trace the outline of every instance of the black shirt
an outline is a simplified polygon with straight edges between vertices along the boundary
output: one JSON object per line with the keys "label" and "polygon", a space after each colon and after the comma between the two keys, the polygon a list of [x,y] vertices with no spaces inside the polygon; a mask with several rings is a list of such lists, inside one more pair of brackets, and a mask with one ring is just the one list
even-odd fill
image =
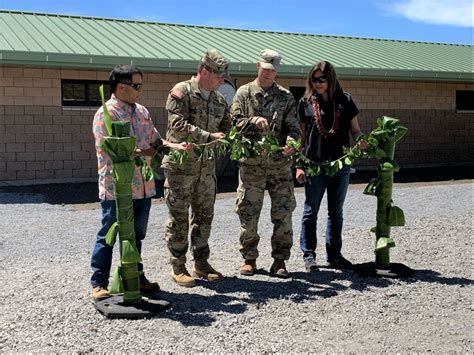
{"label": "black shirt", "polygon": [[309,100],[301,99],[298,105],[298,113],[301,124],[305,124],[305,146],[303,152],[305,156],[314,162],[318,163],[329,162],[340,158],[343,154],[343,147],[349,147],[350,142],[349,138],[350,128],[350,121],[358,115],[359,111],[349,93],[345,93],[334,100],[330,102],[325,102],[320,95],[316,96],[318,100],[321,116],[321,122],[326,131],[329,131],[333,125],[336,111],[339,111],[339,125],[334,135],[327,137],[321,135],[316,124],[312,104],[313,96]]}

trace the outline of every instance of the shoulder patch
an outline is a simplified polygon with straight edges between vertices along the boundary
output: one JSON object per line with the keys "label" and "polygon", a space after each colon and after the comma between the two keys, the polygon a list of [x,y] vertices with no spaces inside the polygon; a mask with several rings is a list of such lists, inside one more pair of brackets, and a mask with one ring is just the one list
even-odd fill
{"label": "shoulder patch", "polygon": [[184,97],[184,93],[179,89],[178,88],[174,88],[170,93],[170,95],[176,99],[180,100]]}

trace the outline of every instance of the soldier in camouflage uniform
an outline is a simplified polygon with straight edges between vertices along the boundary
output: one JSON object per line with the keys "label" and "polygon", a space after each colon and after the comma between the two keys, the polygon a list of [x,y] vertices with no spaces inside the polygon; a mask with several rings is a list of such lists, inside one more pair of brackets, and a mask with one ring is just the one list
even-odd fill
{"label": "soldier in camouflage uniform", "polygon": [[[169,156],[164,157],[162,166],[166,180],[164,184],[165,198],[169,211],[165,234],[168,248],[171,254],[172,279],[181,286],[191,287],[195,285],[195,281],[185,267],[188,244],[189,225],[191,225],[191,249],[194,259],[193,276],[211,281],[221,280],[223,275],[210,266],[208,260],[210,252],[208,242],[213,218],[216,187],[215,164],[214,160],[196,159],[191,152],[188,160],[182,164],[170,160]],[[166,105],[168,116],[167,140],[175,143],[184,142],[190,137],[193,143],[204,143],[224,137],[231,127],[231,121],[227,104],[223,95],[215,90],[222,84],[227,73],[228,62],[216,49],[208,49],[200,60],[197,75],[189,80],[176,84],[170,92]],[[193,211],[189,222],[189,205]]]}
{"label": "soldier in camouflage uniform", "polygon": [[300,138],[301,133],[298,120],[296,116],[296,103],[291,93],[274,81],[281,59],[280,53],[268,49],[261,52],[257,64],[258,75],[255,80],[239,88],[234,97],[231,109],[233,124],[237,126],[242,134],[252,139],[260,140],[269,131],[273,132],[283,150],[268,155],[255,158],[247,158],[240,162],[238,195],[236,203],[236,210],[240,219],[240,251],[245,261],[240,268],[240,274],[250,276],[255,273],[259,239],[257,228],[266,188],[271,198],[271,219],[274,226],[271,240],[273,263],[270,269],[270,275],[285,278],[289,276],[284,261],[289,259],[292,243],[292,213],[296,205],[293,189],[293,181],[291,167],[292,162],[288,156],[294,153],[292,148],[286,146],[288,140]]}

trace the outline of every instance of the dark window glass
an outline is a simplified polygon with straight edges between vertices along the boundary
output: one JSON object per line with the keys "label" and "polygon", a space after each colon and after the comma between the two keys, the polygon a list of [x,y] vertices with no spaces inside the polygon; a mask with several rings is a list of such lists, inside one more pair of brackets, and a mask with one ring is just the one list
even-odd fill
{"label": "dark window glass", "polygon": [[474,111],[474,90],[457,90],[456,93],[456,111]]}
{"label": "dark window glass", "polygon": [[290,87],[289,89],[291,93],[292,93],[294,97],[297,102],[303,97],[305,91],[305,87]]}
{"label": "dark window glass", "polygon": [[101,104],[99,92],[99,88],[103,83],[105,91],[104,93],[107,100],[110,96],[110,86],[108,82],[98,81],[76,80],[61,80],[62,96],[62,106],[100,106]]}

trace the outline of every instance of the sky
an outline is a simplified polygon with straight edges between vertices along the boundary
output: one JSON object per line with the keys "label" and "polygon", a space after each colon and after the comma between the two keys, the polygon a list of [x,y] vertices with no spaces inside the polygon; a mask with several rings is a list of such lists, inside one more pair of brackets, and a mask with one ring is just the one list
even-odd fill
{"label": "sky", "polygon": [[447,43],[473,45],[473,24],[474,2],[470,0],[245,0],[148,0],[97,0],[67,1],[45,0],[0,0],[0,10],[11,10],[111,18],[205,26],[329,35]]}

